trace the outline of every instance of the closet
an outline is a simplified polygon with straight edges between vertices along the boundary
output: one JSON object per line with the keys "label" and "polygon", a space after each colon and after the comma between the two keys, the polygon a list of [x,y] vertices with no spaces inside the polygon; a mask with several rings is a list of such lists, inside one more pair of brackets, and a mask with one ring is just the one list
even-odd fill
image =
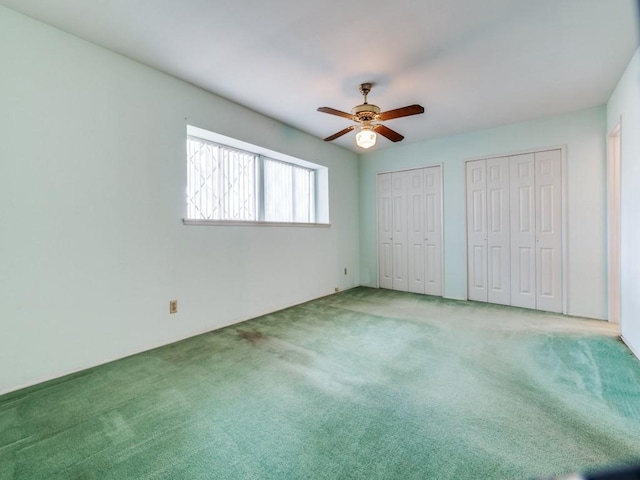
{"label": "closet", "polygon": [[563,307],[562,250],[562,181],[561,149],[466,162],[467,257],[468,283],[468,299],[473,300],[557,312],[562,312]]}
{"label": "closet", "polygon": [[379,286],[383,288],[442,296],[442,188],[441,165],[417,169],[378,174],[377,178],[378,206],[378,226]]}

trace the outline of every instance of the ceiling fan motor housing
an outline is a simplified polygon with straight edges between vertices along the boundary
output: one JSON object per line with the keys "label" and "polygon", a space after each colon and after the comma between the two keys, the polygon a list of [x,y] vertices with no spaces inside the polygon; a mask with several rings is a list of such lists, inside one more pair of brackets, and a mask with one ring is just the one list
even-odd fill
{"label": "ceiling fan motor housing", "polygon": [[369,122],[377,120],[378,116],[381,111],[379,107],[372,104],[365,103],[355,107],[350,111],[353,116],[355,121],[360,122]]}

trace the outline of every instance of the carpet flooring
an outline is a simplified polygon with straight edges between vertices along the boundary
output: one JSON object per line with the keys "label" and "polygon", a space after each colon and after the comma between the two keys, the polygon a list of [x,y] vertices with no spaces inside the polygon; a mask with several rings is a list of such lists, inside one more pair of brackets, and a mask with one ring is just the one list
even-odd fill
{"label": "carpet flooring", "polygon": [[616,337],[615,327],[607,323],[519,309],[366,288],[356,288],[0,397],[0,479],[510,479],[542,477],[632,463],[640,460],[640,363]]}

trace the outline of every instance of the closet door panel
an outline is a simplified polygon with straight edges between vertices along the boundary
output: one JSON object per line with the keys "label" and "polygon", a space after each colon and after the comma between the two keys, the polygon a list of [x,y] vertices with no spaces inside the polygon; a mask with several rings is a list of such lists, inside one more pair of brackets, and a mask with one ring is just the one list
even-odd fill
{"label": "closet door panel", "polygon": [[467,204],[467,229],[468,299],[486,302],[488,298],[487,291],[487,281],[488,277],[487,264],[487,239],[486,184],[486,160],[481,160],[466,162],[466,174],[467,190],[466,194]]}
{"label": "closet door panel", "polygon": [[407,249],[408,239],[407,228],[408,224],[407,213],[407,200],[408,182],[409,176],[408,172],[393,172],[392,177],[393,233],[392,253],[393,259],[393,290],[408,291],[407,258]]}
{"label": "closet door panel", "polygon": [[392,252],[393,222],[392,191],[391,184],[392,180],[391,173],[377,175],[377,182],[378,204],[378,253],[379,283],[380,288],[393,289],[393,257]]}
{"label": "closet door panel", "polygon": [[425,246],[425,221],[426,219],[424,198],[425,194],[423,169],[407,171],[407,179],[408,199],[407,206],[408,210],[407,214],[408,222],[408,264],[407,268],[408,274],[408,291],[416,293],[425,293],[425,267],[426,263]]}
{"label": "closet door panel", "polygon": [[487,232],[488,302],[509,305],[511,301],[510,294],[511,285],[510,230],[510,204],[509,200],[510,192],[509,157],[487,159]]}
{"label": "closet door panel", "polygon": [[560,150],[553,150],[535,153],[536,226],[536,297],[537,309],[554,312],[562,312],[562,211],[561,154]]}
{"label": "closet door panel", "polygon": [[536,255],[535,248],[536,244],[535,213],[535,172],[534,153],[510,157],[510,223],[511,245],[511,305],[526,308],[536,308]]}
{"label": "closet door panel", "polygon": [[439,166],[425,168],[423,173],[425,189],[424,199],[425,211],[425,235],[424,239],[426,254],[425,277],[425,294],[441,296],[442,292],[442,173],[442,168]]}

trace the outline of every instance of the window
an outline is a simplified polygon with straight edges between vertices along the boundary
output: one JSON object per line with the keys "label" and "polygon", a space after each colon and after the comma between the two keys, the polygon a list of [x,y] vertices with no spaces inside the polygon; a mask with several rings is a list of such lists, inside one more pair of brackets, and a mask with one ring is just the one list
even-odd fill
{"label": "window", "polygon": [[[255,147],[252,151],[211,140],[221,136],[190,126],[187,138],[187,217],[185,222],[203,223],[224,222],[255,222],[312,224],[324,223],[328,220],[318,207],[326,197],[326,168]],[[194,130],[201,135],[192,134]]]}
{"label": "window", "polygon": [[187,202],[188,208],[187,215],[188,219],[258,221],[258,204],[256,196],[258,156],[250,153],[236,150],[201,139],[189,136],[187,142],[188,161],[187,194]]}
{"label": "window", "polygon": [[263,163],[264,175],[264,220],[269,221],[303,223],[315,223],[315,174],[314,170],[282,162],[264,157]]}

